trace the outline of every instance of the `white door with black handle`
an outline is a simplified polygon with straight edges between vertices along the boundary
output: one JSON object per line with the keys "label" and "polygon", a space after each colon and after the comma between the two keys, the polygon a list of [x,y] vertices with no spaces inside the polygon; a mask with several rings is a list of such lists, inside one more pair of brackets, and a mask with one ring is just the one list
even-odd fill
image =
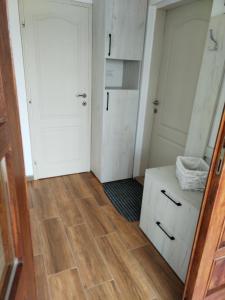
{"label": "white door with black handle", "polygon": [[23,29],[23,42],[27,89],[30,126],[31,130],[32,151],[34,163],[34,170],[36,179],[90,171],[91,92],[90,60],[91,48],[91,9],[88,5],[74,4],[68,2],[24,0],[25,25]]}

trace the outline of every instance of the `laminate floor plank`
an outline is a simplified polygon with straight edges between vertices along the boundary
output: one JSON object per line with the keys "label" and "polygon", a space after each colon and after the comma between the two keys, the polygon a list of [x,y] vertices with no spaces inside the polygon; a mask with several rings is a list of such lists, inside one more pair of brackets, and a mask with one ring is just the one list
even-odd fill
{"label": "laminate floor plank", "polygon": [[86,297],[82,286],[80,280],[77,269],[73,269],[71,270],[67,270],[58,274],[49,276],[48,280],[49,282],[50,291],[52,299],[57,300],[86,300]]}
{"label": "laminate floor plank", "polygon": [[50,299],[49,295],[49,291],[48,287],[46,271],[45,270],[43,256],[39,255],[40,256],[35,256],[34,258],[35,276],[36,282],[37,300],[48,300]]}
{"label": "laminate floor plank", "polygon": [[146,299],[153,300],[160,299],[158,293],[154,289],[140,266],[132,256],[127,250],[121,241],[119,236],[116,232],[111,234],[97,239],[100,249],[103,254],[113,276],[122,294],[122,299]]}
{"label": "laminate floor plank", "polygon": [[93,196],[90,190],[85,182],[82,178],[82,174],[74,174],[76,175],[72,175],[66,176],[65,175],[64,180],[67,186],[73,193],[75,197],[76,198],[80,199],[81,198],[85,198]]}
{"label": "laminate floor plank", "polygon": [[178,300],[182,299],[182,295],[184,287],[184,285],[167,264],[163,258],[159,255],[157,251],[152,244],[148,244],[150,245],[140,248],[136,249],[131,252],[136,259],[141,265],[144,270],[149,277],[160,294],[163,300]]}
{"label": "laminate floor plank", "polygon": [[40,230],[40,222],[37,217],[35,208],[31,208],[33,209],[30,209],[30,214],[31,232],[32,240],[33,252],[34,256],[36,256],[42,254],[42,242]]}
{"label": "laminate floor plank", "polygon": [[62,271],[67,269],[74,268],[75,266],[74,260],[69,242],[63,225],[61,220],[57,218],[52,218],[54,219],[49,219],[42,222],[41,226],[42,226],[44,257],[46,265],[47,273],[50,274],[54,274]]}
{"label": "laminate floor plank", "polygon": [[35,192],[36,196],[36,200],[35,207],[37,210],[37,215],[40,220],[44,220],[56,217],[60,216],[59,215],[59,213],[55,197],[54,198],[54,194],[51,190],[51,185],[49,185],[49,188],[45,186],[44,185],[41,189],[37,189]]}
{"label": "laminate floor plank", "polygon": [[56,196],[55,196],[60,217],[62,220],[65,226],[71,226],[75,225],[82,224],[84,221],[76,203],[70,190],[66,188],[66,186],[63,181],[59,178],[56,178],[54,182],[55,188],[54,188]]}
{"label": "laminate floor plank", "polygon": [[97,202],[99,205],[100,206],[108,205],[110,202],[104,191],[103,187],[100,183],[97,178],[92,175],[91,177],[90,174],[91,173],[83,173],[85,174],[81,174],[81,177],[87,185],[91,193],[95,198]]}
{"label": "laminate floor plank", "polygon": [[131,223],[127,221],[110,205],[107,206],[102,208],[110,219],[116,228],[124,244],[126,245],[127,249],[132,249],[140,247],[145,245],[149,242],[148,241],[140,231],[138,227]]}
{"label": "laminate floor plank", "polygon": [[29,203],[29,207],[30,209],[34,207],[35,200],[35,196],[33,184],[32,183],[28,183],[27,186],[27,190]]}
{"label": "laminate floor plank", "polygon": [[95,237],[104,235],[109,233],[115,231],[115,227],[112,222],[110,218],[109,219],[107,215],[98,205],[95,198],[84,198],[79,200],[79,205],[84,216],[92,232]]}
{"label": "laminate floor plank", "polygon": [[115,281],[108,281],[110,282],[106,282],[98,286],[88,289],[87,292],[88,300],[101,300],[99,299],[106,300],[120,300],[122,299],[122,295],[121,294],[116,286]]}
{"label": "laminate floor plank", "polygon": [[77,261],[77,265],[79,270],[82,282],[85,288],[89,288],[101,283],[105,281],[111,280],[112,278],[101,255],[91,234],[88,230],[86,225],[79,225],[77,226],[73,226],[68,229],[68,236],[72,246],[73,251],[75,252]]}

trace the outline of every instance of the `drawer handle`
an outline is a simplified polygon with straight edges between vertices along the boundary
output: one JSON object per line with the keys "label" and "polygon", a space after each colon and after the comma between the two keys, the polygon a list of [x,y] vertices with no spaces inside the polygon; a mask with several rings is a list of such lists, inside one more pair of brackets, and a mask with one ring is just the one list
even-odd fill
{"label": "drawer handle", "polygon": [[165,229],[164,229],[159,221],[157,221],[156,224],[166,235],[170,240],[175,240],[175,237],[168,234]]}
{"label": "drawer handle", "polygon": [[161,190],[161,193],[165,196],[177,206],[181,206],[183,205],[179,202],[177,202],[169,196],[167,195],[165,190]]}

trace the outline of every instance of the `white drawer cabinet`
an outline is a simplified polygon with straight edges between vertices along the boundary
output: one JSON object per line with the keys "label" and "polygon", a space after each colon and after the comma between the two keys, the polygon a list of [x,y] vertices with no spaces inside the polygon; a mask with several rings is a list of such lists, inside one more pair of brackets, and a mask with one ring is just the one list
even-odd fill
{"label": "white drawer cabinet", "polygon": [[199,192],[185,191],[181,190],[175,175],[175,166],[168,166],[166,167],[157,168],[147,170],[146,173],[143,198],[140,225],[141,228],[157,249],[181,279],[183,282],[185,279],[192,246],[196,227],[203,194]]}

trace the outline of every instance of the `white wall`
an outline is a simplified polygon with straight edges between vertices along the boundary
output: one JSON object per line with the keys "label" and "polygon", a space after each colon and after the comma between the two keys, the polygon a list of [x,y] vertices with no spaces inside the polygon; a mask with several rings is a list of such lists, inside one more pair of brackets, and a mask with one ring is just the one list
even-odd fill
{"label": "white wall", "polygon": [[212,126],[210,136],[209,135],[208,147],[207,145],[205,156],[207,161],[210,162],[211,160],[215,144],[220,123],[224,107],[225,103],[225,73],[223,76],[223,81],[221,87],[220,93],[219,93],[217,106],[214,119]]}
{"label": "white wall", "polygon": [[11,41],[11,45],[14,65],[14,69],[17,89],[21,127],[23,147],[25,166],[25,170],[26,176],[33,176],[33,171],[31,151],[30,135],[29,128],[26,93],[25,84],[24,70],[23,63],[22,49],[20,29],[19,15],[18,4],[17,0],[8,0],[8,10],[9,28]]}
{"label": "white wall", "polygon": [[[159,67],[161,60],[161,53],[163,38],[164,27],[165,11],[161,10],[157,11],[155,7],[149,6],[148,11],[148,15],[146,28],[145,45],[143,60],[143,65],[142,70],[140,90],[140,98],[138,122],[136,139],[136,143],[134,163],[134,168],[133,177],[144,175],[146,167],[148,167],[150,147],[150,139],[153,122],[153,118],[152,101],[156,96],[157,90],[157,85],[159,73]],[[151,59],[154,55],[154,60]]]}

